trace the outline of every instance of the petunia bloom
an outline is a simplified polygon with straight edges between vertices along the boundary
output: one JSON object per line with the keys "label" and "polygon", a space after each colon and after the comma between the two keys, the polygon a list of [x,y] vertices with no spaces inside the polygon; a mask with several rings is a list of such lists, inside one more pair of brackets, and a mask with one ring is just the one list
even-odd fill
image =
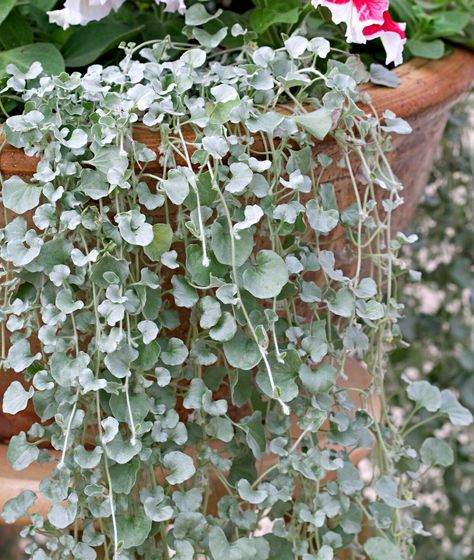
{"label": "petunia bloom", "polygon": [[184,0],[156,0],[154,1],[158,4],[162,3],[166,4],[166,5],[164,9],[165,12],[178,12],[183,15],[186,10],[186,8]]}
{"label": "petunia bloom", "polygon": [[60,10],[48,11],[49,21],[58,25],[65,29],[72,25],[84,25],[92,21],[96,21],[104,18],[113,10],[118,10],[125,0],[66,0],[64,7]]}
{"label": "petunia bloom", "polygon": [[365,43],[369,40],[380,37],[387,53],[386,64],[393,62],[397,65],[403,63],[403,48],[406,41],[405,32],[405,24],[394,22],[388,11],[389,0],[311,0],[315,7],[322,6],[329,9],[333,20],[336,24],[346,23],[346,38],[348,42]]}
{"label": "petunia bloom", "polygon": [[[100,20],[107,16],[113,10],[118,10],[125,0],[66,0],[64,6],[61,10],[56,10],[48,12],[50,22],[55,23],[65,29],[72,25],[85,25],[90,22]],[[184,0],[154,0],[158,5],[165,3],[164,12],[175,12],[184,13],[186,9]]]}
{"label": "petunia bloom", "polygon": [[403,63],[403,51],[406,40],[406,35],[405,33],[406,23],[398,23],[393,20],[388,12],[385,11],[383,25],[375,24],[364,28],[364,35],[368,40],[380,37],[381,40],[386,52],[386,64],[394,63],[396,65]]}
{"label": "petunia bloom", "polygon": [[336,24],[345,23],[347,26],[346,37],[348,42],[362,43],[366,43],[363,31],[365,27],[376,24],[382,24],[384,20],[384,13],[388,10],[389,0],[312,0],[312,4],[316,7],[321,6],[328,8],[331,13],[332,19]]}

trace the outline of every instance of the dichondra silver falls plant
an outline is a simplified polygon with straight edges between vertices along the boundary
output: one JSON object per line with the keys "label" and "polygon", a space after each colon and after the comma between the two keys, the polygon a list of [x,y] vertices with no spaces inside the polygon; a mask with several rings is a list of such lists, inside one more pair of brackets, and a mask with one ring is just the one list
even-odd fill
{"label": "dichondra silver falls plant", "polygon": [[[412,409],[401,426],[393,417],[384,387],[388,352],[401,342],[397,322],[404,308],[397,300],[397,278],[403,271],[398,249],[414,240],[392,231],[391,216],[403,202],[403,189],[387,162],[391,134],[407,134],[410,126],[390,112],[379,118],[358,86],[368,78],[365,68],[355,56],[340,61],[327,58],[331,47],[325,39],[293,35],[279,48],[259,47],[249,40],[240,49],[215,50],[227,34],[246,36],[239,24],[211,35],[200,27],[214,17],[200,5],[186,14],[189,33],[202,45],[157,41],[142,46],[124,45],[124,58],[117,66],[92,65],[87,71],[48,77],[37,63],[25,73],[12,68],[8,87],[24,100],[24,113],[6,119],[6,141],[40,160],[31,181],[15,176],[1,180],[6,223],[0,231],[3,303],[1,331],[4,367],[25,375],[29,389],[15,380],[4,395],[4,411],[13,415],[25,409],[31,398],[40,421],[10,440],[8,458],[18,472],[34,462],[58,462],[51,478],[40,483],[40,493],[52,503],[46,519],[35,513],[23,534],[32,538],[27,550],[32,559],[94,559],[331,560],[339,557],[396,560],[413,558],[412,536],[425,531],[410,512],[415,502],[412,485],[427,467],[450,465],[453,453],[444,441],[430,436],[417,451],[407,444],[404,437],[431,418],[443,415],[459,426],[473,419],[452,393],[419,380],[406,386]],[[330,166],[339,166],[351,180],[355,204],[339,209],[334,185],[324,179]],[[37,499],[28,489],[6,504],[2,517],[10,523],[24,515]],[[352,388],[347,363],[352,356],[364,361],[372,379],[366,389]],[[360,448],[372,451],[364,477],[351,459]],[[144,128],[159,131],[154,144],[137,140]],[[328,136],[338,145],[337,160],[323,151]]]}

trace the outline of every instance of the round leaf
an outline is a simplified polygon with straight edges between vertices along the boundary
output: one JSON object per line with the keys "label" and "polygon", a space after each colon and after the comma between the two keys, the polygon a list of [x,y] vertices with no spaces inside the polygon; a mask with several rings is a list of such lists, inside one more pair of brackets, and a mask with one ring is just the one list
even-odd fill
{"label": "round leaf", "polygon": [[277,296],[288,281],[289,277],[288,271],[284,260],[272,250],[260,250],[256,257],[256,265],[245,270],[242,277],[244,288],[257,298],[262,299],[272,298]]}
{"label": "round leaf", "polygon": [[226,359],[231,366],[244,370],[251,370],[259,363],[262,357],[259,349],[255,341],[242,333],[242,331],[238,331],[231,340],[224,343],[223,347]]}

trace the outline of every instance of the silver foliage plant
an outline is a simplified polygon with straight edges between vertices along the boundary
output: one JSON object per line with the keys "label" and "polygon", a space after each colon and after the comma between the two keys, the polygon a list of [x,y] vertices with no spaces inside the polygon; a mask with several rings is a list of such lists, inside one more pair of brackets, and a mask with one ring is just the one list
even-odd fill
{"label": "silver foliage plant", "polygon": [[[354,56],[342,63],[329,60],[323,73],[317,63],[331,51],[327,40],[291,36],[279,50],[251,45],[234,51],[215,51],[225,34],[246,34],[238,25],[215,36],[195,28],[200,47],[164,41],[125,49],[125,57],[117,67],[91,66],[86,73],[45,77],[37,65],[25,75],[15,68],[8,86],[25,100],[24,113],[8,119],[4,128],[9,142],[40,160],[31,182],[15,176],[1,182],[7,222],[0,232],[3,277],[2,345],[12,342],[3,366],[25,375],[30,390],[13,381],[4,397],[4,411],[13,415],[23,410],[31,398],[41,422],[11,439],[7,457],[18,472],[34,462],[58,462],[50,480],[42,481],[39,492],[52,503],[46,519],[34,513],[24,535],[33,539],[27,550],[34,560],[77,558],[142,559],[331,560],[344,550],[353,558],[397,560],[414,557],[412,536],[425,530],[408,512],[415,502],[411,485],[427,467],[449,465],[453,453],[441,439],[429,438],[415,451],[403,438],[432,415],[448,417],[456,425],[467,425],[472,419],[452,394],[419,380],[406,386],[412,407],[402,424],[392,417],[384,389],[387,353],[400,338],[397,322],[403,309],[396,299],[397,253],[411,238],[391,235],[390,217],[402,201],[402,187],[388,166],[389,133],[407,133],[407,124],[388,112],[383,122],[360,109],[358,84],[367,79],[366,70]],[[333,185],[322,181],[325,169],[334,163],[315,141],[331,135],[340,147],[338,166],[352,178],[356,204],[338,209]],[[373,379],[356,401],[337,382],[346,377],[346,359],[353,354],[365,361]],[[338,227],[354,262],[350,276],[340,270],[340,255],[328,249],[327,239]],[[14,522],[35,503],[35,493],[26,491],[5,505],[4,520]],[[138,143],[131,132],[139,124],[161,132],[155,147]],[[364,477],[350,459],[355,449],[375,447]],[[192,12],[187,22],[191,29],[213,17]],[[224,493],[215,512],[209,505],[219,486]]]}

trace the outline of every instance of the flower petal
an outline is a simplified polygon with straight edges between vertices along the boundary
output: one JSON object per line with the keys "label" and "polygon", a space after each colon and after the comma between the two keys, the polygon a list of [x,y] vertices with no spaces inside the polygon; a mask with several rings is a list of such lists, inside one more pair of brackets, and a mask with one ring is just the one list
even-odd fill
{"label": "flower petal", "polygon": [[113,10],[118,10],[125,0],[66,0],[63,9],[51,11],[47,12],[49,17],[49,21],[58,25],[65,29],[72,25],[84,25],[92,21],[100,20],[107,16]]}
{"label": "flower petal", "polygon": [[312,4],[316,7],[321,6],[328,8],[331,13],[332,19],[336,24],[345,23],[347,27],[346,32],[346,38],[348,42],[365,43],[366,39],[363,32],[366,27],[376,24],[382,24],[384,20],[384,13],[388,8],[389,0],[312,0]]}
{"label": "flower petal", "polygon": [[165,12],[179,12],[180,14],[184,14],[186,10],[186,8],[184,0],[155,0],[155,1],[158,5],[161,3],[167,4],[166,5],[164,9]]}
{"label": "flower petal", "polygon": [[388,11],[384,13],[384,20],[382,25],[373,25],[369,26],[364,29],[364,35],[368,40],[380,37],[386,52],[386,64],[394,63],[396,65],[403,63],[403,50],[406,42],[405,23],[396,23],[391,17]]}

